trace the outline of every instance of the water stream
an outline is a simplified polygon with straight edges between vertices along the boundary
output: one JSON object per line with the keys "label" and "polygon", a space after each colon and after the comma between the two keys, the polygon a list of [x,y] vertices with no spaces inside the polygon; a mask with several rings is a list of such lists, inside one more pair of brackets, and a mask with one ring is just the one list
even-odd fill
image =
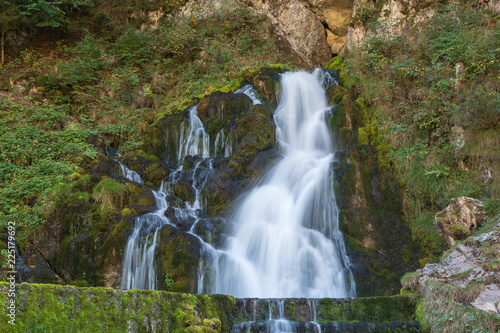
{"label": "water stream", "polygon": [[[242,200],[234,214],[228,218],[231,228],[221,249],[216,249],[196,234],[196,225],[203,218],[201,194],[212,168],[212,157],[218,155],[230,156],[232,152],[229,142],[229,136],[222,131],[217,134],[213,148],[195,107],[190,109],[189,123],[181,125],[178,153],[181,166],[171,172],[169,177],[158,191],[153,191],[157,207],[156,211],[136,218],[135,227],[126,245],[121,288],[156,289],[157,281],[154,255],[159,239],[159,231],[166,223],[176,227],[176,222],[188,219],[193,221],[188,232],[197,237],[201,245],[198,287],[198,293],[220,293],[242,298],[339,298],[356,296],[354,282],[342,235],[338,227],[338,211],[332,186],[332,163],[334,159],[334,150],[326,119],[330,111],[322,82],[329,77],[320,70],[312,72],[303,71],[282,74],[282,91],[280,104],[274,114],[278,147],[283,156]],[[171,220],[164,215],[175,186],[181,179],[190,183],[195,190],[195,200],[173,208],[176,216]],[[276,311],[270,311],[268,320],[261,324],[269,332],[294,332],[296,325],[285,319],[281,303],[275,300]],[[122,165],[123,176],[133,181],[143,184],[139,175]],[[183,171],[182,161],[187,155],[198,156],[192,169]],[[237,91],[247,94],[256,106],[261,103],[249,85]],[[235,332],[245,331],[256,322],[248,322],[235,327]],[[312,321],[311,331],[321,331],[319,325]],[[311,306],[315,314],[314,301]]]}
{"label": "water stream", "polygon": [[214,293],[228,294],[237,297],[279,298],[302,297],[310,298],[325,297],[354,297],[355,291],[349,259],[346,254],[343,238],[338,228],[338,210],[332,188],[332,163],[334,159],[332,141],[325,118],[329,108],[322,83],[322,73],[318,70],[311,73],[303,71],[282,74],[282,97],[275,114],[277,129],[277,140],[284,157],[264,176],[259,185],[249,192],[232,218],[234,227],[223,248],[223,252],[217,264]]}

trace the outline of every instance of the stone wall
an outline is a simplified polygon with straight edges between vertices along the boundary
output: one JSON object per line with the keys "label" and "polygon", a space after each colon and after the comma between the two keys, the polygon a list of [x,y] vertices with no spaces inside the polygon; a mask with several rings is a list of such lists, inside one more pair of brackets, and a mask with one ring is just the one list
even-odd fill
{"label": "stone wall", "polygon": [[[270,300],[260,299],[238,299],[224,295],[198,295],[147,290],[120,290],[108,288],[83,288],[67,286],[23,283],[17,286],[18,292],[16,299],[17,312],[14,327],[7,324],[0,325],[0,332],[171,332],[231,332],[234,326],[250,320],[265,322],[269,317],[278,318],[278,302],[284,302],[284,316],[291,320],[304,323],[315,319],[324,325],[341,324],[348,328],[347,332],[375,332],[369,327],[413,327],[415,332],[419,326],[415,321],[415,304],[412,298],[402,296],[347,299],[318,299],[314,300],[298,299]],[[0,307],[0,316],[6,324],[7,318],[6,312],[8,283],[0,283],[0,303],[5,306]],[[363,326],[364,330],[352,330]]]}

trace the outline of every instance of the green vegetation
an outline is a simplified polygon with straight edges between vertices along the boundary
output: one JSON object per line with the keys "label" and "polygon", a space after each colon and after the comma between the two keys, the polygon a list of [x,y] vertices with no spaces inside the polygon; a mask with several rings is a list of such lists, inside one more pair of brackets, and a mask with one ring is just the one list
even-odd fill
{"label": "green vegetation", "polygon": [[433,225],[435,213],[445,208],[451,198],[464,195],[488,201],[500,195],[500,183],[498,177],[490,177],[492,170],[497,173],[500,168],[498,160],[500,141],[500,95],[499,91],[500,47],[500,27],[495,23],[497,16],[494,12],[460,5],[437,5],[435,15],[427,22],[418,24],[415,28],[418,34],[404,34],[391,38],[382,37],[370,39],[364,45],[350,53],[343,65],[345,86],[360,94],[356,103],[364,109],[363,125],[358,132],[358,144],[378,144],[384,152],[381,156],[385,161],[395,165],[400,182],[404,185],[404,214],[413,232],[413,239],[421,244],[420,265],[437,260],[444,247],[444,241],[436,232]]}
{"label": "green vegetation", "polygon": [[[245,317],[240,311],[247,311],[243,307],[238,308],[235,300],[232,296],[220,295],[197,295],[148,290],[117,290],[109,288],[82,288],[78,287],[23,283],[19,287],[19,294],[17,298],[19,306],[16,318],[16,332],[45,328],[47,332],[94,332],[98,331],[115,332],[122,332],[129,328],[139,331],[150,331],[154,327],[161,332],[168,330],[175,332],[228,332],[234,324]],[[373,322],[410,321],[414,319],[415,304],[410,297],[388,297],[360,298],[354,300],[345,300],[338,303],[329,299],[320,299],[318,317],[323,321],[334,320],[340,322],[361,322],[369,320]],[[269,303],[265,300],[259,300],[257,313],[262,316],[265,321],[268,317]],[[333,306],[341,306],[345,314],[349,313],[349,317],[330,318],[328,314]],[[8,283],[0,283],[0,304],[7,300],[6,290]],[[296,302],[290,301],[286,315],[295,316]],[[308,309],[308,304],[301,300],[296,301]],[[0,310],[0,315],[5,316],[6,310],[4,306]],[[0,332],[7,332],[0,327]]]}
{"label": "green vegetation", "polygon": [[[153,330],[179,332],[228,332],[230,323],[229,316],[235,305],[235,300],[232,296],[216,295],[212,296],[202,295],[194,295],[156,291],[129,290],[125,291],[108,288],[80,288],[76,287],[25,283],[19,286],[18,305],[16,320],[16,326],[1,325],[0,332],[34,332],[96,332],[100,331],[113,332],[123,332],[129,330],[144,332]],[[7,300],[6,283],[0,283],[0,303],[3,304]],[[6,317],[5,305],[1,307],[0,315]]]}
{"label": "green vegetation", "polygon": [[103,177],[101,181],[94,187],[92,196],[94,200],[95,200],[101,204],[101,209],[104,210],[115,209],[117,206],[120,207],[124,205],[128,189],[127,185],[118,183],[118,182],[112,179],[107,177]]}
{"label": "green vegetation", "polygon": [[[164,138],[152,138],[142,135],[147,127],[167,113],[176,112],[193,103],[192,98],[225,87],[233,90],[242,85],[245,68],[273,64],[288,59],[277,51],[268,33],[265,19],[240,6],[230,8],[227,4],[215,10],[212,16],[202,17],[203,8],[198,8],[192,17],[151,20],[145,11],[161,9],[167,14],[183,5],[180,1],[156,2],[130,2],[130,8],[113,1],[50,3],[31,1],[13,3],[19,15],[34,18],[41,27],[35,42],[20,38],[16,29],[5,33],[10,38],[18,38],[22,50],[16,53],[16,48],[6,44],[6,62],[0,69],[0,220],[18,222],[18,241],[30,240],[74,189],[81,192],[82,198],[102,204],[104,210],[114,208],[124,197],[123,187],[111,197],[111,192],[118,188],[111,178],[93,191],[92,169],[106,158],[102,155],[117,149],[130,156],[140,155],[151,161],[160,160],[157,156],[144,153],[141,149],[150,145],[150,141],[163,142]],[[3,10],[0,19],[0,27],[11,26],[7,20],[11,15]],[[24,29],[33,21],[17,20],[17,26]],[[90,187],[82,185],[82,181],[91,182]],[[13,10],[8,2],[1,5]],[[41,15],[41,5],[47,6]]]}
{"label": "green vegetation", "polygon": [[165,286],[168,288],[172,288],[174,284],[173,278],[172,280],[169,275],[170,274],[165,274],[165,278],[164,283],[165,281]]}

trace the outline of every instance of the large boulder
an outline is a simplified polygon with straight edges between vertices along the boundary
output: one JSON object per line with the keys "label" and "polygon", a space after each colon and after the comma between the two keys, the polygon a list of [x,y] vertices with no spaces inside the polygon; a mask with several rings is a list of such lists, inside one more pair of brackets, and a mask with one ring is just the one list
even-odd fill
{"label": "large boulder", "polygon": [[244,2],[251,4],[259,11],[267,16],[273,26],[278,39],[285,41],[285,44],[305,62],[308,66],[322,66],[330,59],[332,54],[329,46],[327,42],[327,37],[325,29],[323,25],[317,17],[298,0],[245,0]]}
{"label": "large boulder", "polygon": [[481,222],[486,219],[486,214],[483,208],[483,204],[481,201],[464,196],[457,198],[453,198],[448,206],[440,212],[435,215],[435,226],[437,231],[445,238],[449,245],[454,245],[457,240],[462,240],[469,236],[476,231]]}
{"label": "large boulder", "polygon": [[193,293],[197,291],[197,271],[200,258],[200,242],[196,237],[188,233],[181,232],[176,228],[167,224],[161,230],[161,240],[158,249],[160,260],[160,276],[159,281],[161,290],[168,287],[164,281],[165,276],[168,274],[173,281],[173,286],[168,290],[179,292],[186,292]]}

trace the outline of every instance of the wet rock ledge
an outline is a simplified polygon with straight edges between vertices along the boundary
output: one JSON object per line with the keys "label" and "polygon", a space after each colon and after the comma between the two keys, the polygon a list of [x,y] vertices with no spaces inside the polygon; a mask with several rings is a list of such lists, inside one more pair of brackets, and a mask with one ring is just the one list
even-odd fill
{"label": "wet rock ledge", "polygon": [[[384,331],[405,332],[420,332],[419,326],[415,319],[415,304],[412,298],[404,296],[345,299],[289,299],[277,300],[255,299],[238,299],[225,295],[199,295],[146,290],[120,290],[109,288],[84,288],[46,284],[23,284],[18,285],[16,325],[1,325],[0,332],[52,331],[57,332],[232,332],[242,323],[253,322],[255,327],[263,326],[270,316],[275,319],[279,317],[280,306],[284,317],[295,322],[300,331],[314,332],[314,327],[309,322],[316,322],[329,332],[374,332],[383,327]],[[3,282],[0,285],[0,317],[7,318],[6,314],[8,284]]]}

